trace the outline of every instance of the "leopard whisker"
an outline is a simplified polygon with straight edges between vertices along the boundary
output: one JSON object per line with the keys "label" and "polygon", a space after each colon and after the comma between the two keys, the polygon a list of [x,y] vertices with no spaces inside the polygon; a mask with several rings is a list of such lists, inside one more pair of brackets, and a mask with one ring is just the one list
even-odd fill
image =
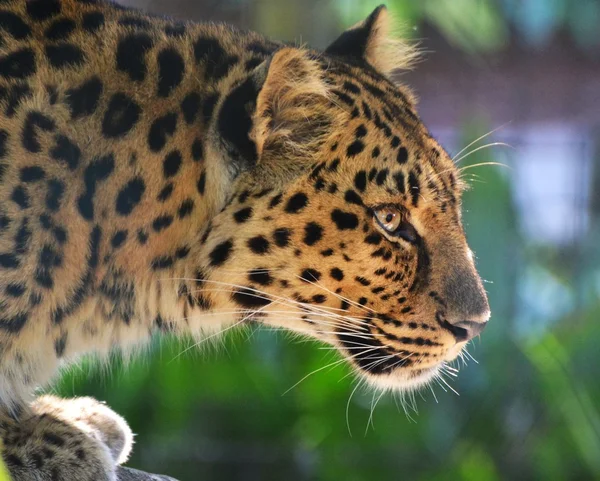
{"label": "leopard whisker", "polygon": [[[352,437],[352,434],[349,419],[349,409],[352,398],[357,390],[358,390],[365,381],[361,379],[362,380],[359,380],[349,396],[348,400],[346,404],[346,408],[345,412],[346,418],[346,423],[350,437]],[[345,377],[341,379],[343,379],[347,376],[343,376]]]}
{"label": "leopard whisker", "polygon": [[456,158],[458,157],[470,147],[478,142],[483,139],[504,128],[512,122],[509,121],[490,131],[482,135],[476,139],[474,140],[464,147],[452,157],[452,161],[456,162]]}
{"label": "leopard whisker", "polygon": [[386,392],[385,390],[382,390],[380,394],[377,399],[376,401],[375,398],[376,391],[374,391],[372,400],[371,405],[370,413],[367,422],[364,435],[366,437],[370,425],[372,426],[373,430],[375,430],[374,421],[373,417],[375,408]]}
{"label": "leopard whisker", "polygon": [[[464,154],[459,158],[454,161],[458,163],[473,154],[477,152],[491,147],[498,146],[502,146],[511,148],[515,148],[512,146],[504,142],[491,142],[493,143],[485,144],[474,149],[465,154]],[[464,167],[458,170],[460,171],[465,169]],[[499,165],[503,165],[505,164],[501,164]]]}

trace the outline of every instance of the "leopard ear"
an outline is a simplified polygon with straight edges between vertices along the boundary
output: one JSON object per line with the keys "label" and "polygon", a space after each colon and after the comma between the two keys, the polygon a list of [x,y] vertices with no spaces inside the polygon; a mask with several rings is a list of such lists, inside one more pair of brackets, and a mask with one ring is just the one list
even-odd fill
{"label": "leopard ear", "polygon": [[313,155],[320,146],[339,113],[331,101],[329,89],[323,78],[323,71],[317,60],[313,59],[309,51],[296,48],[283,48],[278,51],[263,65],[258,67],[255,75],[264,79],[256,100],[256,107],[252,120],[253,126],[250,135],[256,146],[259,162],[268,163],[270,158],[285,159],[288,166],[298,163],[305,163],[311,161]]}
{"label": "leopard ear", "polygon": [[323,71],[317,60],[313,58],[308,50],[296,48],[281,48],[254,69],[244,81],[235,85],[222,102],[216,125],[218,137],[230,160],[230,165],[233,171],[250,170],[259,163],[265,164],[271,157],[279,161],[284,158],[288,167],[301,158],[306,163],[322,142],[323,136],[337,111],[329,99],[329,90],[323,78]]}
{"label": "leopard ear", "polygon": [[390,16],[385,5],[380,5],[363,21],[355,25],[343,33],[325,50],[326,54],[345,58],[351,61],[365,61],[384,75],[388,75],[395,70],[410,68],[418,55],[416,48],[403,40],[396,38],[390,34]]}

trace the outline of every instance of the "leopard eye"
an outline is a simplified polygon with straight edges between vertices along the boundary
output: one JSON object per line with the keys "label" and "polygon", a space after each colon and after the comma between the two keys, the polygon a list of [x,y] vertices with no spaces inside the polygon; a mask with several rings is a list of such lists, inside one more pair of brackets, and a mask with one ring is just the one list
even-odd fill
{"label": "leopard eye", "polygon": [[374,210],[374,217],[378,224],[389,233],[394,233],[400,226],[402,222],[402,215],[400,211],[394,207],[386,206]]}

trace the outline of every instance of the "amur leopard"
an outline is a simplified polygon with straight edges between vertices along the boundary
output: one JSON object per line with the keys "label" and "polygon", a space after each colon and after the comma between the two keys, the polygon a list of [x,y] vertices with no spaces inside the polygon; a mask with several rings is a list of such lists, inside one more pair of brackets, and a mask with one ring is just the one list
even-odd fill
{"label": "amur leopard", "polygon": [[391,70],[408,67],[415,49],[389,36],[386,8],[378,7],[366,20],[346,31],[324,51],[283,44],[226,25],[185,23],[148,15],[98,0],[0,0],[0,435],[4,443],[3,457],[15,481],[99,481],[159,479],[121,467],[131,448],[131,435],[125,422],[109,408],[89,398],[66,400],[32,394],[56,375],[59,366],[88,353],[104,354],[115,348],[127,350],[164,331],[202,337],[239,325],[257,323],[289,329],[333,345],[362,378],[380,389],[411,389],[432,379],[444,363],[456,357],[469,339],[480,333],[489,317],[488,302],[463,232],[460,207],[462,183],[454,163],[419,120],[411,91],[390,81]]}

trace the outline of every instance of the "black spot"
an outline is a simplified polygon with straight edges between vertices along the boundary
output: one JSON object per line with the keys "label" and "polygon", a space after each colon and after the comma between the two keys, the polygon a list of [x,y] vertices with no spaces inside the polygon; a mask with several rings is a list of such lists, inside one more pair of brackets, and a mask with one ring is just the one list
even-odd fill
{"label": "black spot", "polygon": [[398,172],[393,175],[393,176],[397,189],[399,193],[404,194],[405,192],[405,177],[403,173],[402,172]]}
{"label": "black spot", "polygon": [[259,268],[260,269],[254,269],[248,272],[248,279],[252,282],[265,286],[272,284],[273,280],[272,276],[269,274],[268,270]]}
{"label": "black spot", "polygon": [[22,296],[26,291],[26,286],[23,284],[13,283],[11,283],[6,286],[5,291],[6,294],[11,297],[18,298]]}
{"label": "black spot", "polygon": [[15,269],[19,267],[20,263],[18,258],[14,254],[10,253],[0,253],[0,267],[7,269]]}
{"label": "black spot", "polygon": [[203,195],[205,191],[206,177],[206,172],[207,171],[203,170],[200,175],[200,177],[197,183],[197,189],[199,193],[199,194]]}
{"label": "black spot", "polygon": [[167,141],[167,138],[173,135],[176,129],[177,121],[177,113],[172,112],[156,119],[151,125],[148,136],[148,142],[150,150],[154,152],[157,152],[163,149]]}
{"label": "black spot", "polygon": [[144,81],[147,70],[145,59],[146,52],[153,47],[153,41],[149,35],[145,33],[131,33],[122,38],[119,42],[117,47],[116,58],[117,69],[126,73],[132,81]]}
{"label": "black spot", "polygon": [[290,239],[292,233],[290,229],[286,228],[277,228],[273,233],[275,244],[279,247],[284,247],[288,246]]}
{"label": "black spot", "polygon": [[340,159],[339,158],[335,158],[326,169],[331,172],[336,172],[340,163]]}
{"label": "black spot", "polygon": [[37,166],[29,166],[27,167],[22,167],[20,170],[20,178],[21,182],[29,183],[30,182],[36,182],[43,179],[45,176],[45,171],[41,167]]}
{"label": "black spot", "polygon": [[155,232],[159,232],[167,228],[171,225],[173,221],[173,217],[169,215],[163,215],[154,219],[153,223],[152,224],[153,229]]}
{"label": "black spot", "polygon": [[406,163],[408,159],[408,153],[406,148],[404,147],[400,147],[398,151],[396,159],[398,163],[402,165]]}
{"label": "black spot", "polygon": [[346,191],[344,198],[347,203],[353,204],[361,206],[363,205],[363,203],[362,199],[357,192],[352,189],[350,189]]}
{"label": "black spot", "polygon": [[126,230],[120,230],[115,233],[111,239],[111,246],[115,249],[116,249],[122,246],[122,245],[126,240],[128,235],[128,231]]}
{"label": "black spot", "polygon": [[262,235],[258,235],[248,240],[248,246],[251,250],[253,252],[257,254],[265,254],[269,252],[270,244],[268,240]]}
{"label": "black spot", "polygon": [[11,222],[11,220],[8,216],[4,214],[0,214],[0,233],[4,232],[7,229]]}
{"label": "black spot", "polygon": [[217,39],[208,37],[199,37],[194,46],[194,55],[197,62],[203,62],[205,70],[205,79],[211,79],[216,81],[228,74],[230,68],[239,60],[234,56],[228,56],[224,49],[222,48]]}
{"label": "black spot", "polygon": [[30,197],[29,195],[23,186],[16,186],[11,195],[11,200],[17,204],[21,209],[27,209],[30,205]]}
{"label": "black spot", "polygon": [[368,181],[370,182],[374,180],[377,174],[377,169],[374,167],[370,169],[368,176]]}
{"label": "black spot", "polygon": [[175,252],[175,254],[178,259],[182,259],[187,257],[190,251],[190,248],[187,246],[181,246],[183,247],[178,247]]}
{"label": "black spot", "polygon": [[366,171],[362,170],[355,175],[354,182],[355,187],[361,192],[364,192],[366,188],[367,182]]}
{"label": "black spot", "polygon": [[330,272],[330,276],[334,279],[338,281],[339,281],[343,280],[344,276],[344,274],[342,270],[336,267],[337,268],[332,268]]}
{"label": "black spot", "polygon": [[400,140],[398,136],[394,136],[391,141],[391,144],[392,148],[397,148],[400,144]]}
{"label": "black spot", "polygon": [[389,173],[388,169],[381,169],[383,170],[379,171],[375,179],[376,183],[376,184],[380,186],[384,184],[387,178],[388,173]]}
{"label": "black spot", "polygon": [[323,233],[323,227],[315,222],[310,222],[305,225],[305,235],[303,240],[305,244],[311,246],[315,244],[321,240]]}
{"label": "black spot", "polygon": [[364,286],[368,286],[372,283],[369,280],[361,276],[357,276],[356,278],[355,276],[355,280]]}
{"label": "black spot", "polygon": [[157,58],[159,71],[158,92],[158,97],[168,97],[174,89],[176,89],[182,81],[185,70],[185,64],[180,54],[173,48],[168,48],[163,50],[159,53]]}
{"label": "black spot", "polygon": [[231,239],[218,244],[209,254],[210,260],[210,265],[214,267],[219,266],[226,262],[230,255],[233,248],[233,243]]}
{"label": "black spot", "polygon": [[55,340],[54,345],[55,352],[58,358],[62,357],[64,354],[66,347],[68,335],[65,333]]}
{"label": "black spot", "polygon": [[420,190],[419,182],[417,177],[414,171],[410,171],[409,178],[408,180],[409,184],[409,192],[412,198],[412,204],[417,208],[419,198]]}
{"label": "black spot", "polygon": [[347,156],[350,157],[356,156],[364,150],[364,144],[361,140],[357,140],[348,146],[347,151]]}
{"label": "black spot", "polygon": [[263,59],[259,57],[251,57],[250,59],[246,61],[244,67],[246,71],[251,71],[263,62]]}
{"label": "black spot", "polygon": [[343,211],[339,209],[335,209],[331,214],[331,217],[334,222],[339,230],[351,230],[355,229],[358,225],[358,217],[353,213]]}
{"label": "black spot", "polygon": [[137,233],[137,238],[139,243],[142,245],[146,244],[147,241],[149,236],[147,232],[143,230],[139,230]]}
{"label": "black spot", "polygon": [[11,12],[5,11],[0,11],[0,29],[2,29],[9,33],[11,36],[17,40],[22,40],[26,38],[31,34],[31,30],[29,26],[17,15]]}
{"label": "black spot", "polygon": [[9,317],[0,317],[0,329],[13,333],[17,333],[21,331],[27,322],[28,318],[28,314],[22,313],[17,315]]}
{"label": "black spot", "polygon": [[170,267],[174,264],[174,260],[172,257],[166,256],[159,256],[155,258],[154,258],[151,263],[151,267],[153,270],[157,270],[166,269]]}
{"label": "black spot", "polygon": [[67,43],[61,43],[57,45],[47,45],[45,49],[46,55],[51,65],[58,69],[79,65],[84,62],[84,55],[81,49],[74,45]]}
{"label": "black spot", "polygon": [[359,87],[355,84],[351,82],[347,81],[345,81],[343,85],[343,89],[355,94],[360,94],[361,91]]}
{"label": "black spot", "polygon": [[81,156],[81,152],[78,146],[73,143],[66,137],[62,135],[57,135],[55,138],[56,145],[50,150],[50,156],[54,159],[65,163],[71,171],[75,170],[79,164]]}
{"label": "black spot", "polygon": [[366,136],[367,134],[367,130],[365,126],[361,124],[361,125],[358,126],[355,132],[356,139],[357,138],[361,138]]}
{"label": "black spot", "polygon": [[233,89],[224,100],[218,118],[218,130],[221,137],[227,144],[229,154],[233,162],[241,160],[250,165],[254,165],[256,163],[258,156],[255,144],[250,137],[250,132],[253,124],[251,117],[258,93],[257,87],[252,79],[250,77],[241,84]]}
{"label": "black spot", "polygon": [[106,180],[112,173],[115,167],[114,156],[111,154],[105,156],[93,159],[84,171],[84,180],[86,191],[78,198],[78,208],[83,218],[87,220],[92,220],[94,216],[93,198],[96,191],[97,183]]}
{"label": "black spot", "polygon": [[50,105],[54,105],[57,103],[58,99],[58,94],[59,96],[58,89],[53,85],[47,85],[46,88],[48,95],[48,100],[50,104]]}
{"label": "black spot", "polygon": [[194,208],[194,201],[191,199],[186,199],[186,200],[182,202],[178,209],[177,216],[178,214],[179,219],[182,219],[190,215]]}
{"label": "black spot", "polygon": [[170,198],[174,190],[174,187],[172,183],[168,183],[160,192],[157,197],[157,198],[160,202],[164,202]]}
{"label": "black spot", "polygon": [[23,79],[28,77],[35,73],[36,68],[35,61],[35,55],[32,49],[24,48],[3,56],[0,56],[0,75],[6,78],[12,78]]}
{"label": "black spot", "polygon": [[203,159],[203,145],[201,140],[199,139],[195,139],[193,143],[192,142],[191,151],[192,159],[196,162],[198,162]]}
{"label": "black spot", "polygon": [[382,238],[380,234],[376,233],[371,233],[364,239],[365,243],[373,245],[378,245],[382,240]]}
{"label": "black spot", "polygon": [[45,202],[46,207],[51,211],[56,212],[60,208],[60,204],[65,190],[65,186],[63,182],[57,179],[53,178],[48,181],[47,186],[47,190]]}
{"label": "black spot", "polygon": [[94,33],[104,25],[105,20],[104,16],[101,12],[98,11],[94,12],[85,13],[83,16],[82,26],[87,32]]}
{"label": "black spot", "polygon": [[66,101],[71,111],[71,116],[73,120],[81,117],[92,115],[96,110],[100,96],[103,90],[103,85],[99,77],[95,76],[87,80],[78,87],[66,91]]}
{"label": "black spot", "polygon": [[37,134],[38,129],[46,132],[55,130],[55,124],[53,120],[39,112],[31,111],[26,117],[22,131],[22,143],[24,148],[30,152],[37,153],[41,151],[41,146],[38,139]]}
{"label": "black spot", "polygon": [[48,289],[52,289],[54,285],[54,281],[51,274],[50,270],[46,268],[37,268],[34,274],[34,279],[39,286]]}
{"label": "black spot", "polygon": [[102,131],[105,137],[113,138],[125,136],[133,127],[137,123],[142,109],[129,97],[123,93],[117,93],[112,96],[103,120],[102,127]]}
{"label": "black spot", "polygon": [[282,195],[281,193],[276,195],[270,200],[269,205],[269,209],[271,209],[275,207],[281,203],[282,199]]}
{"label": "black spot", "polygon": [[201,105],[201,98],[199,94],[195,92],[192,92],[185,96],[185,97],[181,103],[181,107],[183,114],[185,120],[187,124],[191,124],[195,121]]}
{"label": "black spot", "polygon": [[321,273],[318,271],[312,268],[308,268],[303,270],[300,277],[305,282],[313,282],[318,281],[321,277]]}
{"label": "black spot", "polygon": [[312,296],[312,302],[315,303],[320,304],[324,303],[327,299],[327,298],[325,295],[321,294],[317,294]]}
{"label": "black spot", "polygon": [[63,227],[59,226],[53,226],[52,231],[53,235],[57,242],[62,245],[66,242],[67,238],[67,233],[65,229]]}
{"label": "black spot", "polygon": [[32,233],[29,227],[29,221],[28,217],[24,217],[22,221],[21,225],[18,230],[15,237],[15,253],[19,255],[23,255],[27,252],[31,238]]}
{"label": "black spot", "polygon": [[308,203],[308,197],[302,191],[293,195],[288,201],[285,207],[285,212],[295,214],[305,208]]}
{"label": "black spot", "polygon": [[[8,149],[7,148],[6,144],[9,136],[8,132],[6,130],[0,129],[0,159],[4,158],[7,154]],[[0,180],[2,179],[2,175],[0,172]]]}
{"label": "black spot", "polygon": [[67,18],[63,18],[55,21],[46,29],[44,35],[49,40],[55,41],[62,40],[66,40],[69,36],[76,28],[76,23],[72,20]]}
{"label": "black spot", "polygon": [[30,0],[26,2],[26,10],[28,15],[35,21],[43,21],[48,19],[60,13],[61,9],[60,0]]}
{"label": "black spot", "polygon": [[[6,98],[6,107],[5,112],[6,116],[11,117],[16,113],[17,109],[23,100],[31,96],[32,92],[28,85],[18,83],[12,86],[9,91],[8,95]],[[2,97],[0,94],[0,99]]]}
{"label": "black spot", "polygon": [[233,293],[232,298],[236,303],[248,309],[252,309],[268,305],[272,301],[263,294],[261,293],[256,293],[252,290],[248,288],[240,289]]}
{"label": "black spot", "polygon": [[172,177],[176,175],[181,167],[182,161],[182,155],[177,149],[167,154],[163,161],[163,173],[166,178]]}
{"label": "black spot", "polygon": [[251,207],[247,207],[241,209],[237,211],[233,214],[234,220],[238,223],[242,223],[247,221],[252,215],[252,211],[253,211]]}
{"label": "black spot", "polygon": [[271,188],[265,188],[260,191],[254,194],[253,197],[258,199],[263,197],[270,193],[273,189]]}

